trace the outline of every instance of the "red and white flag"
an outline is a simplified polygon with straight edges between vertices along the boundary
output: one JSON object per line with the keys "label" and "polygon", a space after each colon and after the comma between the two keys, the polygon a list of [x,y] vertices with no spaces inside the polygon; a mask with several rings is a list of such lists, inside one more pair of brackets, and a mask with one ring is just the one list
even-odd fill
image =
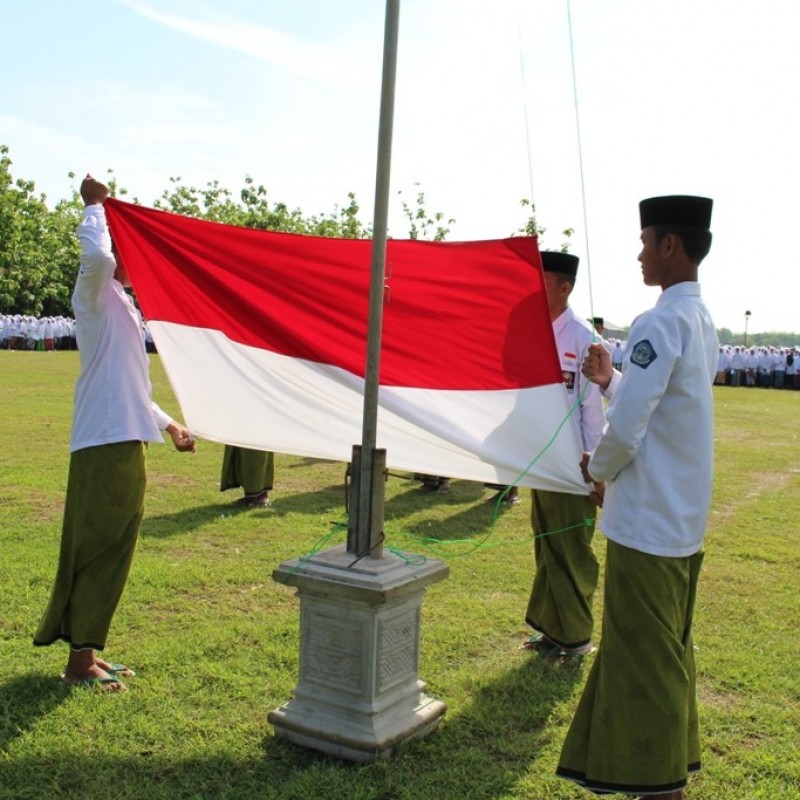
{"label": "red and white flag", "polygon": [[[252,230],[194,219],[109,199],[105,204],[111,233],[131,280],[188,426],[199,437],[250,448],[345,461],[361,438],[372,242],[365,240],[334,239]],[[493,241],[435,243],[390,239],[387,248],[377,445],[387,450],[387,464],[393,468],[446,476],[587,494],[578,466],[581,445],[562,378],[544,293],[540,258],[535,238],[518,237]]]}

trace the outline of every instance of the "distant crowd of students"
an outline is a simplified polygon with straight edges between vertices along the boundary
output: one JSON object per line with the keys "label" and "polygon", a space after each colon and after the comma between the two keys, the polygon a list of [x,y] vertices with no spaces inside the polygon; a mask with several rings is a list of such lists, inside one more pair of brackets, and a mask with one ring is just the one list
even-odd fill
{"label": "distant crowd of students", "polygon": [[[10,315],[0,314],[0,350],[39,350],[43,351],[66,350],[77,350],[75,327],[75,321],[72,317],[52,316],[38,318],[34,316],[16,314]],[[142,324],[142,335],[148,352],[156,352],[152,337],[145,322]]]}
{"label": "distant crowd of students", "polygon": [[787,347],[764,346],[747,348],[743,346],[728,346],[720,347],[715,385],[724,385],[800,390],[800,346]]}

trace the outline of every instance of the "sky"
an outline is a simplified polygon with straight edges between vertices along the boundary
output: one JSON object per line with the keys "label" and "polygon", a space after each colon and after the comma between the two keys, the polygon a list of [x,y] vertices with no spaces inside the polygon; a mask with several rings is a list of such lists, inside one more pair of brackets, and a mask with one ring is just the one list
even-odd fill
{"label": "sky", "polygon": [[[582,259],[571,304],[578,314],[625,326],[656,301],[659,289],[641,284],[638,200],[660,194],[697,194],[714,198],[712,251],[699,269],[703,294],[717,325],[742,333],[749,310],[748,332],[800,331],[800,258],[792,237],[798,210],[800,120],[796,85],[800,64],[796,35],[800,9],[789,0],[401,0],[391,179],[390,236],[409,235],[401,204],[424,191],[426,208],[453,220],[449,240],[501,238],[517,233],[529,216],[521,201],[533,199],[545,249],[558,249],[564,228],[574,228],[570,249]],[[150,206],[177,176],[187,185],[203,186],[213,179],[237,193],[247,175],[267,187],[269,199],[312,214],[332,212],[354,191],[367,224],[373,217],[385,4],[380,0],[159,0],[0,0],[3,24],[0,70],[0,144],[9,145],[13,177],[32,180],[53,205],[77,184],[68,174],[114,175],[129,195]]]}

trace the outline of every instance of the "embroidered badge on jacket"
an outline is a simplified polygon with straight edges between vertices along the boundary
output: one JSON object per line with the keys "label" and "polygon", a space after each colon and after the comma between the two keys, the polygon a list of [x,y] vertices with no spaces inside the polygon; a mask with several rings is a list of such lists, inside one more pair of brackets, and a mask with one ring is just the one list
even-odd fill
{"label": "embroidered badge on jacket", "polygon": [[657,358],[657,354],[649,341],[645,339],[634,345],[630,361],[641,368],[646,369]]}

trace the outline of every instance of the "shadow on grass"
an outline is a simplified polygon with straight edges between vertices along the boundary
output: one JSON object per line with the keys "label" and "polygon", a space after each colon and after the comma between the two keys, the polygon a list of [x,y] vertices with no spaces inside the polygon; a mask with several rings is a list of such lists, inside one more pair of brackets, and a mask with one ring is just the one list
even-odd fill
{"label": "shadow on grass", "polygon": [[219,518],[221,514],[230,514],[233,506],[225,502],[211,504],[182,509],[173,513],[149,516],[146,515],[141,524],[140,533],[141,537],[163,538],[191,531],[208,524]]}
{"label": "shadow on grass", "polygon": [[59,680],[49,676],[31,674],[18,677],[0,686],[0,753],[4,753],[13,741],[35,727],[38,721],[49,714],[69,697],[69,689]]}
{"label": "shadow on grass", "polygon": [[387,500],[385,505],[386,511],[398,515],[411,514],[427,507],[441,508],[443,506],[459,507],[466,503],[472,504],[484,497],[486,490],[483,484],[472,481],[452,480],[450,492],[443,494],[424,492],[420,490],[420,482],[400,479],[407,485],[406,490],[396,494]]}
{"label": "shadow on grass", "polygon": [[[399,747],[392,757],[359,766],[334,759],[269,736],[262,741],[262,758],[208,757],[176,761],[148,751],[119,757],[52,752],[40,757],[19,758],[0,764],[0,796],[18,799],[47,797],[56,786],[60,798],[101,797],[116,787],[113,796],[128,798],[229,798],[262,798],[288,800],[341,798],[365,800],[409,800],[417,798],[473,800],[506,796],[519,780],[535,771],[541,753],[561,732],[549,724],[554,707],[572,694],[581,671],[553,672],[528,659],[494,679],[477,679],[473,700],[458,713],[448,711],[438,731],[421,740],[412,740]],[[28,727],[49,708],[30,703],[24,724]],[[541,774],[550,776],[555,765],[541,765]]]}
{"label": "shadow on grass", "polygon": [[[336,483],[310,491],[282,494],[279,487],[270,494],[270,507],[263,509],[237,507],[235,503],[240,496],[236,490],[221,494],[219,502],[177,510],[173,513],[146,515],[142,522],[140,533],[141,537],[164,538],[189,532],[216,521],[221,516],[248,514],[258,518],[268,516],[285,516],[291,514],[335,514],[345,523],[345,483]],[[453,506],[455,513],[444,519],[424,519],[404,524],[404,530],[413,537],[433,536],[445,540],[479,536],[488,532],[493,520],[494,507],[477,501],[485,495],[483,484],[467,481],[454,481],[451,493],[445,495],[425,494],[418,491],[416,482],[412,483],[409,489],[388,499],[385,505],[387,528],[392,529],[392,517],[401,518],[418,513],[427,507],[436,506],[436,514],[441,514],[441,504]]]}
{"label": "shadow on grass", "polygon": [[[493,543],[497,537],[493,527],[497,512],[494,505],[470,499],[471,504],[454,506],[455,513],[447,517],[426,516],[418,513],[414,518],[406,508],[397,512],[397,524],[389,514],[386,520],[387,539],[394,540],[396,536],[404,547],[428,549],[439,557],[447,557],[449,553],[457,553],[466,548],[471,552],[474,546],[486,540],[487,545]],[[524,511],[515,507],[502,506],[498,516],[512,515],[519,518],[514,525],[529,533],[530,524]],[[471,485],[478,488],[478,498],[484,497],[479,483]],[[519,537],[524,544],[524,533]]]}
{"label": "shadow on grass", "polygon": [[279,492],[271,496],[269,507],[262,509],[237,506],[235,502],[240,495],[230,492],[221,497],[220,502],[182,509],[173,513],[147,516],[142,521],[140,532],[141,537],[162,538],[182,534],[212,523],[223,515],[228,516],[249,514],[256,519],[266,516],[282,516],[294,513],[300,513],[313,515],[335,511],[343,512],[344,498],[342,485],[333,485],[310,492],[302,492],[281,496]]}

